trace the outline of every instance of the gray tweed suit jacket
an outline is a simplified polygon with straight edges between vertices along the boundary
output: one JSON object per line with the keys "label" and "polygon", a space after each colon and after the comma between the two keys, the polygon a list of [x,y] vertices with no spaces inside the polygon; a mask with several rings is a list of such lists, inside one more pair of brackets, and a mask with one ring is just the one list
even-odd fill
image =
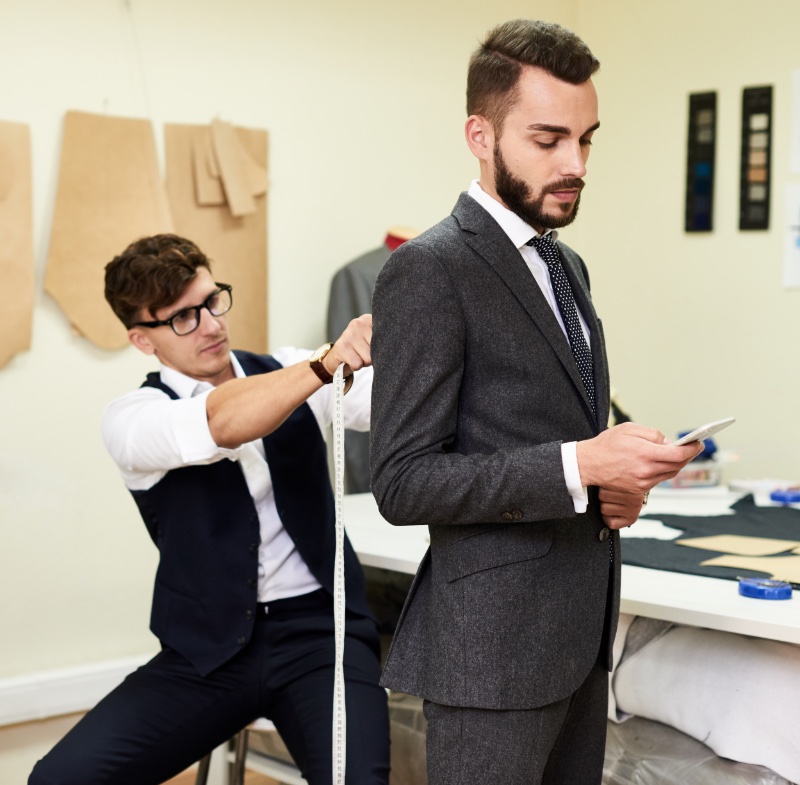
{"label": "gray tweed suit jacket", "polygon": [[618,609],[619,535],[604,528],[593,488],[587,513],[576,514],[564,481],[560,443],[591,438],[605,427],[609,405],[608,371],[602,329],[591,302],[586,269],[580,257],[561,243],[559,249],[580,309],[591,331],[597,406],[601,422],[594,417],[565,336],[520,254],[497,224],[472,198],[462,193],[450,217],[396,250],[378,277],[373,299],[372,487],[382,515],[394,525],[428,525],[431,542],[410,591],[385,666],[383,686],[449,705],[496,709],[530,709],[567,697],[579,686],[599,656],[609,665]]}

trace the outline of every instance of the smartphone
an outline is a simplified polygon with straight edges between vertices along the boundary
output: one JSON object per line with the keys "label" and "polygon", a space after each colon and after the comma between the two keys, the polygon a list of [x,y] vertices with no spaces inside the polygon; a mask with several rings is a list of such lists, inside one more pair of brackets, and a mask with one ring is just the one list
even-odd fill
{"label": "smartphone", "polygon": [[704,440],[735,422],[735,417],[729,417],[708,423],[688,433],[677,440],[672,442],[672,445],[678,446],[690,443],[696,441]]}

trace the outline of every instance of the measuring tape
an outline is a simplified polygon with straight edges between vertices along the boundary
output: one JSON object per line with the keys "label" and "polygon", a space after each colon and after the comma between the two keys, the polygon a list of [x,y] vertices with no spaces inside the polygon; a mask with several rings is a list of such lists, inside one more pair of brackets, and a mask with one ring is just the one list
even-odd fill
{"label": "measuring tape", "polygon": [[334,679],[332,742],[333,760],[333,785],[344,785],[346,764],[346,725],[345,688],[343,668],[345,609],[344,560],[344,525],[342,512],[343,500],[344,451],[343,399],[344,395],[344,365],[340,364],[335,372],[333,382],[334,394],[333,427],[333,443],[335,486],[335,519],[336,541],[334,573],[335,672]]}

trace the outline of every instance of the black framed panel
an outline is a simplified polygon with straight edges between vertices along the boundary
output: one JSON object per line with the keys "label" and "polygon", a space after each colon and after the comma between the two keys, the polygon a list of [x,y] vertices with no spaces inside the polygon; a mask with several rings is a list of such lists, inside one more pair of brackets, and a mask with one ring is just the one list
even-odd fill
{"label": "black framed panel", "polygon": [[686,194],[685,203],[685,231],[690,232],[712,231],[713,225],[714,180],[716,134],[717,92],[696,93],[689,96],[689,121],[687,145]]}
{"label": "black framed panel", "polygon": [[772,112],[772,86],[747,88],[743,89],[742,114],[740,181],[740,205],[739,226],[741,230],[769,229],[770,207]]}

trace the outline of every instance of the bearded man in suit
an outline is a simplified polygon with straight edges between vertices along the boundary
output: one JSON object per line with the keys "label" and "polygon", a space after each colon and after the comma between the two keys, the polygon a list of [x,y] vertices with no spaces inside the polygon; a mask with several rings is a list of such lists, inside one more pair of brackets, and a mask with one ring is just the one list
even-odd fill
{"label": "bearded man in suit", "polygon": [[659,431],[629,422],[608,430],[609,382],[602,327],[591,302],[587,269],[579,255],[557,240],[557,229],[571,223],[577,214],[589,150],[600,123],[593,75],[600,64],[579,37],[555,24],[517,19],[494,28],[470,59],[465,138],[481,172],[445,220],[397,250],[379,275],[373,301],[372,488],[383,516],[395,525],[428,524],[431,544],[412,585],[384,671],[383,686],[423,697],[428,726],[427,752],[430,785],[466,785],[474,783],[589,785],[602,779],[608,675],[619,601],[620,557],[618,530],[636,520],[650,488],[675,474],[702,449],[696,444],[671,447]]}

